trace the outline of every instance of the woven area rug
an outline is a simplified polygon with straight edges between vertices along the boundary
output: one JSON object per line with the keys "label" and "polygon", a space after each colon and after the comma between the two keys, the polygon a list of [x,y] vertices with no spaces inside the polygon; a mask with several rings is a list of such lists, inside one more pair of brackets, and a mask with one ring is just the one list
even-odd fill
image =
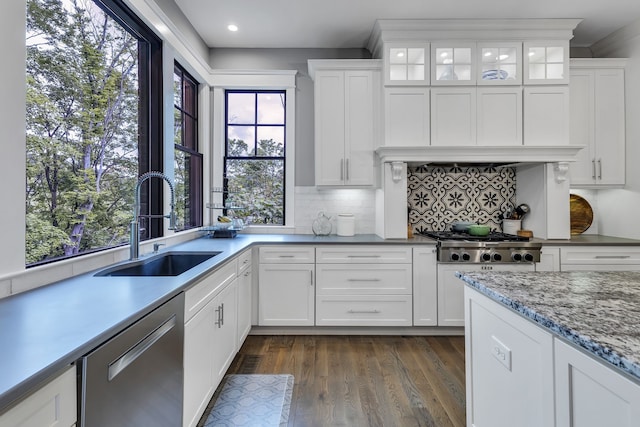
{"label": "woven area rug", "polygon": [[225,379],[225,383],[205,423],[205,427],[222,426],[228,427],[253,426],[287,426],[294,382],[294,377],[290,375],[264,375],[250,374],[248,375],[228,375]]}

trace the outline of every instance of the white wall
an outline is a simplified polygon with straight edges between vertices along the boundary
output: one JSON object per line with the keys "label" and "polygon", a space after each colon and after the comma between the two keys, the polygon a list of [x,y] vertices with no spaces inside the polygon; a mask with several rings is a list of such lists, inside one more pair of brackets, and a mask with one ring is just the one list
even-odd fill
{"label": "white wall", "polygon": [[598,191],[597,200],[598,213],[597,218],[597,229],[600,234],[612,236],[640,239],[640,227],[638,223],[638,214],[640,210],[640,99],[640,20],[616,32],[592,46],[594,57],[612,57],[629,58],[625,73],[626,107],[626,186],[622,189],[602,190]]}

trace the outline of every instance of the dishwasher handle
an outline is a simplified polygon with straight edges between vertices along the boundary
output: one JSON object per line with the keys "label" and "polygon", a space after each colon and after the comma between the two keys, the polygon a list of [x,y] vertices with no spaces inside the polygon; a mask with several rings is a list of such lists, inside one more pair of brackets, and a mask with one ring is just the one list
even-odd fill
{"label": "dishwasher handle", "polygon": [[174,314],[146,337],[117,359],[112,362],[108,365],[108,381],[111,381],[120,373],[157,342],[161,338],[172,329],[176,326],[176,315]]}

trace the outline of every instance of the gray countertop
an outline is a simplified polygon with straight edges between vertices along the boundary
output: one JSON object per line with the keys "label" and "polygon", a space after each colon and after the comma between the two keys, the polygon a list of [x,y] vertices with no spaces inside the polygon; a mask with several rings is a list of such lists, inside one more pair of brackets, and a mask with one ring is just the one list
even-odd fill
{"label": "gray countertop", "polygon": [[[91,272],[23,293],[0,299],[0,368],[0,414],[15,402],[38,387],[67,366],[123,329],[198,281],[245,249],[253,245],[276,244],[435,244],[434,240],[419,236],[409,239],[384,239],[372,234],[349,237],[284,234],[263,235],[253,234],[239,234],[235,239],[221,239],[201,238],[167,248],[163,251],[221,251],[219,255],[176,277],[94,277]],[[546,244],[640,245],[640,241],[599,236],[582,235],[569,240],[543,241]]]}
{"label": "gray countertop", "polygon": [[560,239],[533,239],[533,241],[540,242],[544,245],[557,246],[584,245],[587,246],[640,246],[640,240],[592,234],[582,234],[580,235],[574,235],[569,239],[564,240]]}
{"label": "gray countertop", "polygon": [[508,272],[456,272],[458,276],[474,289],[537,323],[542,327],[582,348],[634,378],[640,381],[640,272],[532,272],[528,273]]}
{"label": "gray countertop", "polygon": [[179,276],[169,277],[94,277],[92,272],[78,276],[22,293],[0,299],[0,413],[24,396],[39,387],[52,376],[123,329],[198,281],[245,249],[253,245],[274,244],[435,244],[431,239],[386,240],[374,235],[358,235],[351,237],[300,235],[273,235],[239,234],[236,238],[230,239],[201,238],[167,248],[160,252],[173,251],[221,251],[218,255]]}

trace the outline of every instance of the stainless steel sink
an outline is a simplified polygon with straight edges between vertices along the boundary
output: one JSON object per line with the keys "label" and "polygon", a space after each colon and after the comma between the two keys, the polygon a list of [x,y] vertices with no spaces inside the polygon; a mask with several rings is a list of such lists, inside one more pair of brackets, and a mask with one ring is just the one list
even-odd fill
{"label": "stainless steel sink", "polygon": [[177,276],[221,253],[222,252],[168,252],[153,257],[123,264],[103,270],[95,274],[95,276]]}

